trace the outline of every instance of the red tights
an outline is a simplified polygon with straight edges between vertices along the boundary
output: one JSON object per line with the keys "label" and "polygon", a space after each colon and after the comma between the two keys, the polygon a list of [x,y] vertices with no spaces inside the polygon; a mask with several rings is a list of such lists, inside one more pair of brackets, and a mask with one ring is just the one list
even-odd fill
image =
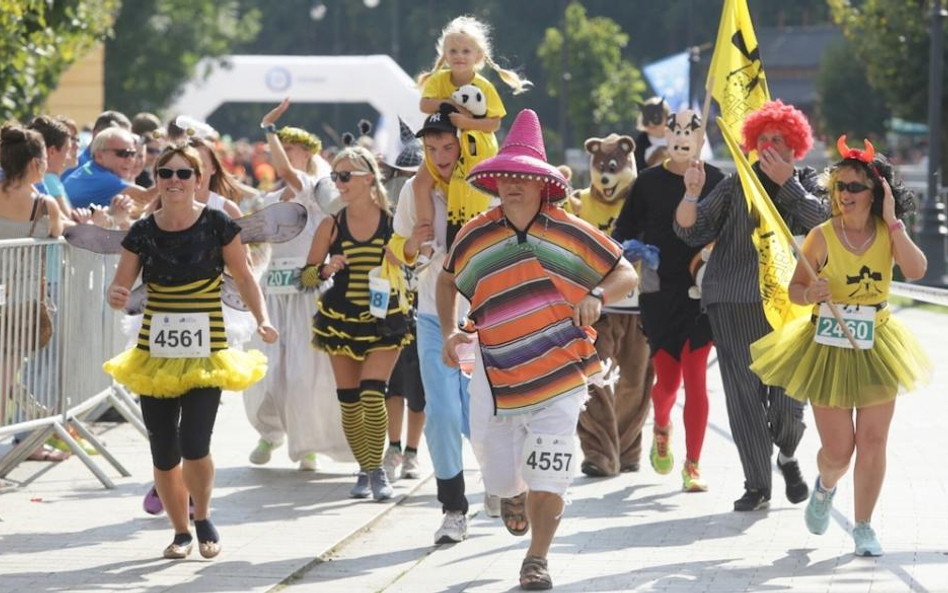
{"label": "red tights", "polygon": [[680,360],[676,360],[673,356],[663,349],[658,351],[652,358],[656,376],[656,382],[652,389],[651,394],[654,410],[656,428],[669,427],[671,420],[670,415],[676,400],[677,393],[683,378],[685,390],[684,421],[687,459],[695,462],[699,462],[707,425],[709,405],[706,383],[706,373],[707,361],[712,343],[707,344],[697,350],[691,350],[690,341],[686,341],[682,349]]}

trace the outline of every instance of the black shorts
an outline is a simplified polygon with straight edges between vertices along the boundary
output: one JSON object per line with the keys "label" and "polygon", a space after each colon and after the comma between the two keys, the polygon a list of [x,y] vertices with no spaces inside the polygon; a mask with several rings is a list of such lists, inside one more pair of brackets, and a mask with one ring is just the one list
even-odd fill
{"label": "black shorts", "polygon": [[397,396],[405,397],[410,411],[421,412],[425,410],[425,395],[421,376],[417,345],[417,339],[413,341],[402,349],[391,375],[386,397]]}

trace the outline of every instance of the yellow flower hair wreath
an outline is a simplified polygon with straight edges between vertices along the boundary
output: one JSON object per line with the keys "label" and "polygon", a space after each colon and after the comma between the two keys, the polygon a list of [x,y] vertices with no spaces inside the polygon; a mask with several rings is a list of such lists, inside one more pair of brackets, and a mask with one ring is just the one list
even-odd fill
{"label": "yellow flower hair wreath", "polygon": [[315,135],[301,128],[286,126],[277,131],[277,135],[280,141],[286,144],[295,144],[305,148],[314,154],[318,154],[322,148],[321,140]]}

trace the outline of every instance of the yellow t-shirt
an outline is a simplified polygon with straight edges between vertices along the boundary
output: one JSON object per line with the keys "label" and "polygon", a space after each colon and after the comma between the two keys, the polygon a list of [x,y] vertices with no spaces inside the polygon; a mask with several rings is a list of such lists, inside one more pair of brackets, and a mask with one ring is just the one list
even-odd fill
{"label": "yellow t-shirt", "polygon": [[880,304],[888,299],[893,273],[893,258],[890,239],[886,225],[880,218],[874,217],[876,235],[872,244],[865,253],[857,255],[845,247],[833,226],[833,218],[820,225],[827,247],[827,262],[819,274],[828,279],[833,302],[841,304],[874,305]]}
{"label": "yellow t-shirt", "polygon": [[[451,73],[449,69],[444,68],[429,77],[425,82],[422,89],[422,97],[448,100],[459,87],[451,83]],[[503,118],[506,114],[504,106],[496,89],[493,84],[480,74],[476,74],[471,84],[479,88],[483,93],[487,103],[487,112],[485,117],[492,118]]]}

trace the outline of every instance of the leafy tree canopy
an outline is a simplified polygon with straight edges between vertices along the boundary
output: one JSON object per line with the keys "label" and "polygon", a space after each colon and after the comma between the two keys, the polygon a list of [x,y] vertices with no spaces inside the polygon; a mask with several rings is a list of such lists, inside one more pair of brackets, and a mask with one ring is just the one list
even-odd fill
{"label": "leafy tree canopy", "polygon": [[0,101],[0,118],[6,120],[12,118],[27,120],[39,111],[50,93],[54,90],[62,73],[74,62],[81,58],[110,32],[120,0],[74,0],[64,1],[30,0],[0,0],[0,87],[3,91]]}

